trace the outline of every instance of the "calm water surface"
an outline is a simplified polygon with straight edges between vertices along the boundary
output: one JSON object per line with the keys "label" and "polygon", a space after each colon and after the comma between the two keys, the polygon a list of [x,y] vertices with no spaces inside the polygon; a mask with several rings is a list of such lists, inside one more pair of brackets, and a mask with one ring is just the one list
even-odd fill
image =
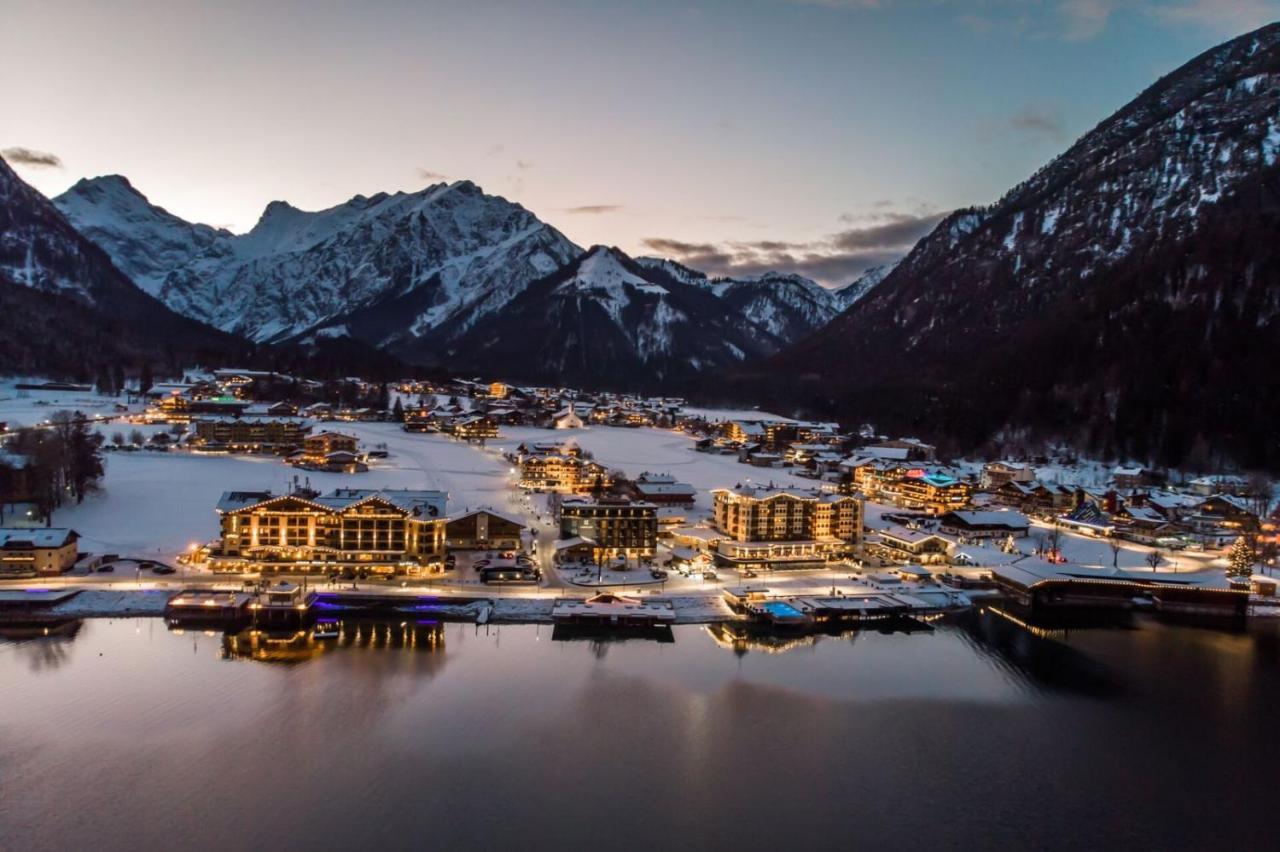
{"label": "calm water surface", "polygon": [[673,641],[556,641],[550,627],[346,624],[338,641],[282,643],[194,632],[172,633],[158,620],[85,621],[74,635],[0,643],[0,850],[68,849],[629,848],[724,849],[849,848],[1066,849],[1277,848],[1272,822],[1278,761],[1274,716],[1280,711],[1280,634],[1271,623],[1240,632],[1174,626],[1143,618],[1121,626],[1032,633],[992,613],[971,613],[917,634],[865,632],[807,641],[738,641],[705,627],[676,628]]}

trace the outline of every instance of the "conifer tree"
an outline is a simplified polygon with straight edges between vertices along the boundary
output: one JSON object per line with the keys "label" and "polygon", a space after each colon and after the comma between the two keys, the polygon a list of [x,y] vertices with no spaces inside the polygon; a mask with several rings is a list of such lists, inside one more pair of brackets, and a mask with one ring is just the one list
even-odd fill
{"label": "conifer tree", "polygon": [[1235,541],[1228,554],[1228,567],[1227,572],[1229,576],[1243,577],[1251,575],[1254,557],[1252,548],[1244,535],[1240,535]]}

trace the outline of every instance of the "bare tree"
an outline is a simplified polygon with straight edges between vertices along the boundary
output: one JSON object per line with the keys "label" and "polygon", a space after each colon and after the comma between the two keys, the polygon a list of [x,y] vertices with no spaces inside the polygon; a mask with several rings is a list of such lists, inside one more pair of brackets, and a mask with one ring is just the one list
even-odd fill
{"label": "bare tree", "polygon": [[1113,568],[1118,568],[1118,556],[1123,548],[1122,540],[1114,533],[1108,537],[1107,542],[1113,556]]}
{"label": "bare tree", "polygon": [[1273,492],[1273,482],[1270,476],[1264,472],[1255,471],[1248,474],[1246,480],[1249,497],[1249,508],[1262,519],[1269,513]]}
{"label": "bare tree", "polygon": [[1149,566],[1154,573],[1163,560],[1164,559],[1160,550],[1153,547],[1145,556],[1145,561]]}

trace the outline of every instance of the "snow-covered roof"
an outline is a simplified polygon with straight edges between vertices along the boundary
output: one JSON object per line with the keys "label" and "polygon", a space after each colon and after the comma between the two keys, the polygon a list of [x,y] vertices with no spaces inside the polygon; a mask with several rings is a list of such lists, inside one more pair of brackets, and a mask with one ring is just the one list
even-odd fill
{"label": "snow-covered roof", "polygon": [[691,498],[696,497],[696,490],[690,484],[675,482],[657,482],[637,481],[634,485],[635,489],[643,496],[687,496]]}
{"label": "snow-covered roof", "polygon": [[227,491],[222,494],[216,506],[216,511],[223,513],[234,511],[259,503],[272,497],[272,491]]}
{"label": "snow-covered roof", "polygon": [[980,511],[959,510],[949,512],[941,518],[944,525],[949,518],[959,521],[963,525],[974,527],[983,527],[998,526],[1005,527],[1011,530],[1026,530],[1030,524],[1029,519],[1020,512],[1012,511]]}
{"label": "snow-covered roof", "polygon": [[445,520],[449,523],[452,523],[481,514],[485,514],[502,520],[523,528],[527,526],[526,522],[512,515],[497,511],[491,508],[482,507],[459,514],[450,516]]}
{"label": "snow-covered roof", "polygon": [[39,548],[54,548],[63,546],[77,537],[73,530],[66,528],[0,528],[0,547],[7,548],[13,547],[18,548],[27,545]]}

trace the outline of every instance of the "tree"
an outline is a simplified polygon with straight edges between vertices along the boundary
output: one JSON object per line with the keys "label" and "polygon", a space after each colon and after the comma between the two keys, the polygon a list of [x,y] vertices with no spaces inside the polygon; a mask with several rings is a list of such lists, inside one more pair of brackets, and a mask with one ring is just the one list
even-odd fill
{"label": "tree", "polygon": [[145,436],[139,429],[132,429],[128,438],[130,443],[136,446],[142,446],[145,442]]}
{"label": "tree", "polygon": [[110,396],[115,394],[115,390],[109,369],[104,365],[100,365],[97,371],[95,381],[95,390],[99,395]]}
{"label": "tree", "polygon": [[76,499],[77,504],[81,503],[88,492],[94,488],[104,473],[104,469],[99,448],[102,441],[101,436],[90,430],[87,418],[78,411],[74,417],[71,430],[68,437],[66,478]]}
{"label": "tree", "polygon": [[398,395],[395,400],[392,408],[393,420],[397,422],[403,422],[404,418],[404,409],[401,398]]}
{"label": "tree", "polygon": [[390,393],[387,382],[380,383],[376,408],[380,411],[387,411],[390,407]]}
{"label": "tree", "polygon": [[1123,548],[1122,541],[1119,536],[1113,533],[1107,540],[1108,544],[1113,556],[1113,568],[1118,568],[1118,555]]}
{"label": "tree", "polygon": [[1163,560],[1163,557],[1159,549],[1153,548],[1145,555],[1144,560],[1154,573]]}
{"label": "tree", "polygon": [[120,362],[116,362],[112,371],[112,380],[116,395],[123,391],[125,378],[123,366]]}
{"label": "tree", "polygon": [[111,436],[111,443],[118,447],[123,446],[125,442],[125,437],[122,431],[114,431]]}
{"label": "tree", "polygon": [[154,379],[151,365],[149,361],[144,361],[141,367],[139,381],[139,393],[144,396],[150,391],[154,384]]}
{"label": "tree", "polygon": [[1246,577],[1251,575],[1254,561],[1254,551],[1246,536],[1240,535],[1234,542],[1228,554],[1228,562],[1227,575],[1235,577]]}

